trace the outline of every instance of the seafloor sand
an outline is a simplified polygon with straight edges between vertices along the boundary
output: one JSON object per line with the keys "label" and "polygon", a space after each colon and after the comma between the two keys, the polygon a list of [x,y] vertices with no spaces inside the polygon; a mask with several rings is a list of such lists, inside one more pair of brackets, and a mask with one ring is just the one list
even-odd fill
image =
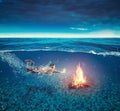
{"label": "seafloor sand", "polygon": [[[75,90],[71,90],[63,86],[57,85],[59,81],[54,81],[54,82],[50,84],[46,83],[41,83],[44,81],[41,79],[45,77],[43,77],[37,78],[32,76],[30,77],[22,77],[9,80],[9,78],[0,79],[0,110],[11,111],[29,111],[27,110],[38,111],[42,110],[49,111],[71,111],[80,111],[119,111],[120,109],[120,86],[116,84],[111,83],[111,81],[107,82],[105,82],[105,84],[101,86],[95,86],[90,89]],[[52,76],[50,76],[45,78],[50,81],[48,82],[50,83]]]}
{"label": "seafloor sand", "polygon": [[[120,111],[120,86],[119,81],[120,79],[117,73],[119,68],[118,63],[119,65],[119,57],[115,57],[109,56],[111,57],[96,56],[91,54],[71,53],[56,52],[56,54],[51,52],[47,52],[44,57],[46,57],[46,61],[48,61],[49,57],[51,60],[59,60],[55,63],[59,66],[59,62],[60,60],[62,65],[65,61],[66,62],[70,62],[74,60],[75,62],[76,63],[70,64],[69,65],[70,68],[73,64],[73,70],[71,67],[69,70],[67,64],[64,64],[64,66],[59,67],[62,68],[66,66],[66,67],[68,71],[65,75],[59,75],[55,74],[51,76],[46,74],[38,75],[29,74],[25,72],[25,68],[23,66],[23,69],[21,63],[19,63],[21,59],[21,61],[28,57],[28,58],[32,59],[34,55],[38,60],[40,54],[40,58],[42,57],[45,52],[17,52],[16,54],[10,53],[8,54],[4,53],[4,58],[1,59],[0,82],[0,111]],[[70,89],[68,88],[68,84],[71,79],[71,73],[74,72],[75,66],[74,66],[78,61],[82,61],[83,65],[82,66],[84,70],[86,66],[87,67],[90,66],[90,67],[83,71],[88,75],[89,78],[89,73],[93,74],[92,79],[90,79],[92,82],[91,87],[83,89]],[[19,62],[15,62],[16,64],[15,63],[14,65],[14,61],[10,61],[8,60],[15,57],[15,61],[19,61]],[[106,69],[106,71],[98,71],[99,67],[101,68],[99,69]],[[63,63],[60,58],[64,58],[64,62]],[[108,66],[106,65],[106,61],[108,61]],[[87,62],[83,63],[85,60],[90,62]],[[26,58],[25,55],[29,55]],[[5,57],[6,55],[7,59],[6,61]],[[98,65],[99,62],[102,65]],[[44,63],[43,60],[40,62]],[[7,55],[9,55],[9,59]],[[92,63],[91,67],[90,63]],[[20,67],[16,66],[20,65]],[[96,64],[96,66],[93,65]],[[40,63],[35,63],[38,64]],[[88,74],[86,73],[89,72]]]}

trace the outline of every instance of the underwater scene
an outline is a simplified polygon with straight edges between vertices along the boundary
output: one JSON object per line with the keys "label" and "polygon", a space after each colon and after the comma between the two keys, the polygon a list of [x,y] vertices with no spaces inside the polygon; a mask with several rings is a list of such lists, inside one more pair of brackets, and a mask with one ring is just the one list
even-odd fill
{"label": "underwater scene", "polygon": [[[86,39],[68,38],[32,38],[0,38],[0,111],[120,111],[120,39],[109,38],[97,39],[93,38]],[[33,61],[33,69],[28,69],[27,65],[26,60]],[[48,71],[40,71],[51,66],[51,64],[55,66],[52,72]]]}

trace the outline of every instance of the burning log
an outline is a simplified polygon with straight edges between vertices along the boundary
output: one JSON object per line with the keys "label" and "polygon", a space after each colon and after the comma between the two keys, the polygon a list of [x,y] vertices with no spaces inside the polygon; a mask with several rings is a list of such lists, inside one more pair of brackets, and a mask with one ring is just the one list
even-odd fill
{"label": "burning log", "polygon": [[81,85],[77,85],[77,86],[72,84],[71,82],[68,86],[69,89],[78,89],[85,88],[89,88],[91,86],[88,84]]}
{"label": "burning log", "polygon": [[76,72],[73,77],[73,81],[70,83],[69,83],[68,87],[69,89],[73,89],[86,88],[90,87],[90,86],[87,81],[86,77],[84,75],[82,68],[80,66],[80,62],[77,66]]}

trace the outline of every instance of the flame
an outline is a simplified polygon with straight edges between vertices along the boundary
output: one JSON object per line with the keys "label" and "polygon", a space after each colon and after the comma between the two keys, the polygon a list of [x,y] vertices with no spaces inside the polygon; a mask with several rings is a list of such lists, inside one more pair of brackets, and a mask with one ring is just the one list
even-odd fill
{"label": "flame", "polygon": [[77,66],[76,72],[74,76],[72,86],[80,87],[84,86],[84,85],[86,82],[86,77],[84,75],[82,68],[80,66],[80,62]]}

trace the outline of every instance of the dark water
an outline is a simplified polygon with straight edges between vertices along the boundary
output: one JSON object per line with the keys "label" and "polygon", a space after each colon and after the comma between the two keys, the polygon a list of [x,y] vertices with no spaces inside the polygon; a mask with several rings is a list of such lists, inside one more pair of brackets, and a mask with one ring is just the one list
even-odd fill
{"label": "dark water", "polygon": [[[30,111],[28,110],[35,111],[120,111],[120,39],[2,39],[1,37],[0,42],[0,111]],[[37,75],[39,74],[31,74],[26,72],[26,66],[24,62],[25,59],[31,59],[34,61],[36,66],[42,65],[43,66],[48,64],[51,62],[56,64],[57,69],[61,70],[65,67],[67,71],[66,74],[55,74],[51,75],[43,74]],[[82,68],[86,77],[91,83],[89,88],[75,89],[69,89],[68,85],[71,81],[76,69],[76,65],[80,62]]]}

